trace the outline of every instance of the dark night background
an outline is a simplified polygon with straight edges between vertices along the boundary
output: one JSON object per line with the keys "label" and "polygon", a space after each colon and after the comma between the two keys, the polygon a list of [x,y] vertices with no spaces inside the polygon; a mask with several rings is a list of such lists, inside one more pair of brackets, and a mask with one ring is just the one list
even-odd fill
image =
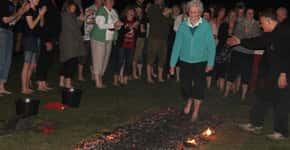
{"label": "dark night background", "polygon": [[[258,9],[266,8],[268,7],[275,8],[279,6],[285,6],[289,8],[289,5],[290,1],[288,0],[243,0],[244,3],[245,1],[246,6],[251,7]],[[223,5],[227,7],[231,7],[232,6],[237,2],[242,1],[240,0],[202,0],[204,3],[206,8],[209,4],[216,3]],[[115,0],[117,9],[121,9],[129,3],[132,3],[136,0]],[[164,0],[170,5],[171,5],[175,3],[179,3],[183,1],[181,0]],[[93,0],[84,0],[85,3],[91,3],[89,2]]]}

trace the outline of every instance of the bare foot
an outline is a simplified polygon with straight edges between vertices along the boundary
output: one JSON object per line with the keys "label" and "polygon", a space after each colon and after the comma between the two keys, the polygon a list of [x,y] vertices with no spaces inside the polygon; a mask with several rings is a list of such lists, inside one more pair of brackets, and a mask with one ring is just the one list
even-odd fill
{"label": "bare foot", "polygon": [[113,82],[113,86],[117,87],[120,86],[119,83],[115,82],[114,84]]}
{"label": "bare foot", "polygon": [[98,89],[102,89],[106,87],[105,85],[99,84],[101,85],[96,85],[97,90]]}
{"label": "bare foot", "polygon": [[184,109],[184,114],[189,114],[191,109],[192,102],[188,102],[185,108]]}
{"label": "bare foot", "polygon": [[52,88],[47,86],[43,87],[48,91],[54,89]]}
{"label": "bare foot", "polygon": [[158,79],[158,82],[161,83],[165,82],[165,80],[163,79]]}
{"label": "bare foot", "polygon": [[133,79],[138,80],[139,78],[139,76],[135,75],[133,75]]}
{"label": "bare foot", "polygon": [[1,94],[8,95],[13,94],[11,92],[4,89],[2,90],[0,90],[0,96]]}
{"label": "bare foot", "polygon": [[29,95],[33,93],[33,91],[28,89],[25,89],[24,91],[23,89],[21,93],[25,95]]}
{"label": "bare foot", "polygon": [[79,79],[77,80],[82,81],[86,81],[83,77],[79,77]]}
{"label": "bare foot", "polygon": [[59,87],[63,87],[62,88],[64,87],[64,83],[62,81],[60,84],[59,82]]}
{"label": "bare foot", "polygon": [[152,84],[156,83],[152,80],[147,80],[147,83]]}
{"label": "bare foot", "polygon": [[47,92],[47,90],[43,87],[39,88],[37,88],[37,91],[43,92]]}
{"label": "bare foot", "polygon": [[198,118],[198,114],[197,113],[193,113],[192,117],[190,121],[192,122],[196,122]]}

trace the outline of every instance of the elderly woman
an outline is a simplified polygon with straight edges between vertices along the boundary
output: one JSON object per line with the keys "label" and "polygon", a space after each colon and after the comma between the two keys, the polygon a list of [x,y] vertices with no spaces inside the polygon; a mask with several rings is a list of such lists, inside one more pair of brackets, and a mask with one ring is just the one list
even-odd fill
{"label": "elderly woman", "polygon": [[[205,72],[208,72],[212,70],[214,64],[215,50],[215,42],[210,24],[205,20],[201,16],[203,12],[203,3],[199,0],[193,0],[187,3],[187,9],[189,13],[189,18],[182,22],[179,27],[177,31],[170,62],[170,73],[174,74],[175,67],[178,59],[180,62],[181,71],[180,73],[181,79],[181,87],[182,93],[184,97],[187,101],[187,105],[184,109],[184,113],[188,114],[190,111],[192,103],[194,102],[194,109],[191,121],[195,122],[198,117],[199,110],[201,102],[204,98],[204,92],[206,83],[205,80]],[[192,81],[194,81],[194,87],[192,87]]]}
{"label": "elderly woman", "polygon": [[104,2],[104,6],[100,8],[99,9],[96,14],[95,20],[95,24],[91,33],[91,47],[92,51],[93,69],[95,75],[96,87],[98,88],[102,88],[106,87],[104,86],[102,78],[107,67],[109,59],[111,53],[112,41],[115,39],[116,35],[115,29],[119,29],[122,25],[122,21],[121,23],[118,18],[119,18],[116,12],[113,8],[114,2],[114,0],[105,0]]}

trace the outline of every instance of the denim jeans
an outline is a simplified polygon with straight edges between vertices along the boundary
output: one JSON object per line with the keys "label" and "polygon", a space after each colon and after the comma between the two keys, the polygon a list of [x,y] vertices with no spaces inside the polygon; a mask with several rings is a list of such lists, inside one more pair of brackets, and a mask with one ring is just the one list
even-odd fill
{"label": "denim jeans", "polygon": [[13,34],[11,31],[1,28],[0,29],[0,82],[2,83],[6,83],[7,81],[8,75],[10,68],[12,56],[13,42]]}
{"label": "denim jeans", "polygon": [[118,55],[118,62],[119,62],[118,64],[119,74],[123,65],[124,65],[124,75],[126,76],[130,75],[132,69],[133,53],[133,49],[123,48],[119,48]]}

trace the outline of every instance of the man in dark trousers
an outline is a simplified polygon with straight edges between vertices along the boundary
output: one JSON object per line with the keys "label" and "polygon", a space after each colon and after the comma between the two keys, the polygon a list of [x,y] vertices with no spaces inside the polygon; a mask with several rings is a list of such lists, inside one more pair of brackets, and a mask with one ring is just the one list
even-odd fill
{"label": "man in dark trousers", "polygon": [[288,113],[290,97],[290,92],[288,84],[286,79],[289,79],[290,55],[290,46],[289,42],[290,36],[290,25],[285,22],[279,23],[273,10],[269,9],[261,12],[260,16],[260,20],[261,26],[265,32],[262,36],[254,38],[241,40],[234,36],[228,39],[227,43],[232,46],[241,45],[250,49],[265,49],[262,62],[261,67],[260,73],[262,73],[261,77],[263,77],[264,84],[259,86],[257,89],[257,99],[255,103],[252,107],[250,114],[250,123],[238,125],[242,129],[254,133],[260,133],[263,125],[265,115],[268,108],[273,108],[274,124],[274,133],[266,136],[273,140],[280,140],[284,139],[288,137]]}

